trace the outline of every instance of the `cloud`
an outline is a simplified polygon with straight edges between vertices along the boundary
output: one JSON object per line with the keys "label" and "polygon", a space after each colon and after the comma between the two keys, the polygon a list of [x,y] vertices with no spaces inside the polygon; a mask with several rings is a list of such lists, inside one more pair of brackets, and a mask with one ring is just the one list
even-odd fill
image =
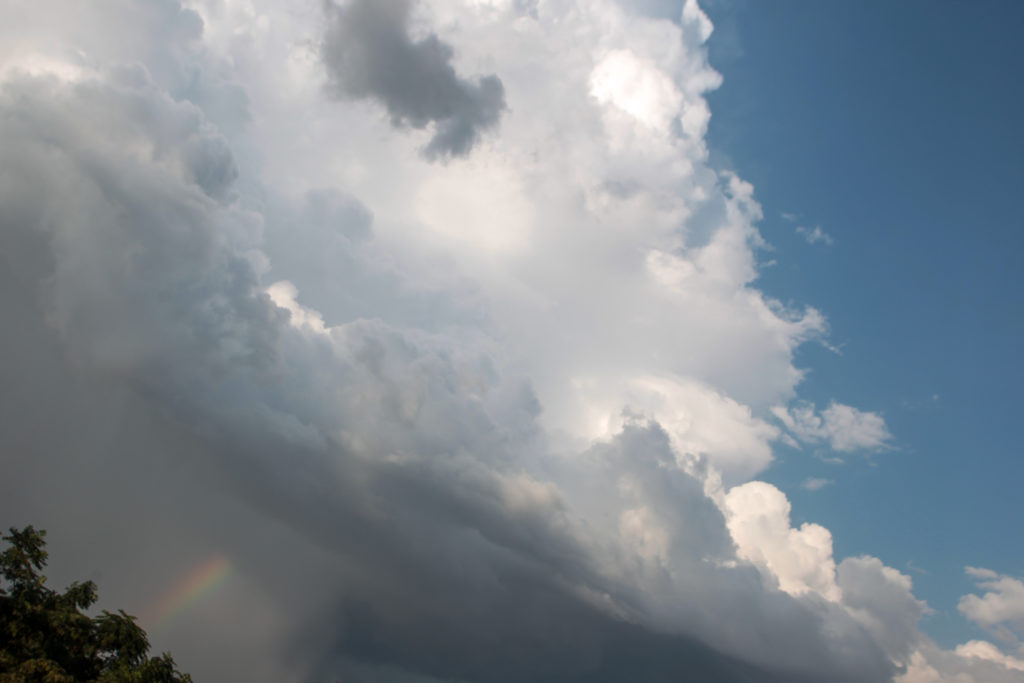
{"label": "cloud", "polygon": [[727,493],[725,504],[730,531],[740,555],[777,579],[782,590],[795,595],[812,592],[828,600],[838,602],[841,598],[841,592],[836,582],[831,533],[821,525],[806,523],[796,530],[790,527],[790,503],[781,491],[767,483],[754,481],[735,487]]}
{"label": "cloud", "polygon": [[844,453],[862,450],[875,451],[890,448],[891,435],[882,416],[876,413],[861,411],[853,407],[832,401],[827,408],[819,413],[813,404],[799,401],[790,408],[778,406],[772,408],[772,412],[795,438],[806,443],[826,442],[833,450]]}
{"label": "cloud", "polygon": [[908,663],[906,671],[895,679],[899,683],[1016,683],[1022,679],[1019,671],[1005,666],[1000,657],[991,657],[994,653],[984,646],[978,646],[984,641],[974,641],[957,647],[955,651],[944,651],[929,641],[923,641],[914,652]]}
{"label": "cloud", "polygon": [[[1003,652],[995,644],[981,640],[972,640],[957,646],[951,651],[944,651],[925,639],[920,637],[906,672],[897,679],[900,683],[935,683],[949,681],[976,683],[983,681],[1019,681],[1024,670],[1024,661]],[[994,634],[1016,649],[1020,646],[1020,628],[1024,614],[1021,608],[1022,583],[1018,580],[983,568],[966,567],[967,574],[975,579],[980,587],[990,589],[983,596],[967,595],[961,598],[958,608],[963,615]]]}
{"label": "cloud", "polygon": [[[880,447],[891,438],[880,416],[835,403],[820,413],[796,399],[803,372],[792,363],[797,347],[826,333],[819,311],[784,307],[756,288],[759,209],[749,183],[707,166],[705,92],[721,84],[702,47],[712,27],[694,1],[686,4],[680,23],[637,16],[613,2],[574,5],[439,1],[422,4],[433,28],[424,38],[407,4],[358,2],[332,9],[324,50],[322,11],[215,2],[104,5],[100,19],[53,23],[28,11],[23,37],[41,57],[25,70],[23,54],[5,55],[0,97],[0,304],[8,332],[0,338],[0,440],[10,449],[0,493],[3,518],[51,529],[54,581],[96,577],[106,604],[146,615],[160,596],[210,557],[223,557],[233,573],[224,588],[168,624],[144,623],[158,648],[172,650],[184,668],[210,680],[656,681],[690,676],[709,681],[884,681],[904,666],[928,671],[987,671],[1001,665],[934,649],[914,628],[922,610],[908,578],[869,556],[836,561],[830,531],[814,523],[791,526],[791,505],[781,489],[751,479],[771,464],[773,444],[784,437],[770,410],[795,437],[845,450]],[[379,100],[402,125],[433,128],[433,154],[458,156],[502,115],[502,134],[454,164],[427,164],[414,140],[363,108],[324,101],[323,68],[339,95]],[[456,73],[500,72],[502,100]]]}
{"label": "cloud", "polygon": [[958,611],[968,619],[985,628],[990,629],[1000,637],[1012,643],[1018,643],[1024,630],[1024,581],[1007,575],[1001,575],[988,569],[972,567],[966,567],[966,573],[973,578],[979,587],[987,591],[982,595],[969,594],[962,597],[958,604]]}
{"label": "cloud", "polygon": [[[225,149],[189,103],[177,103],[154,90],[92,81],[76,84],[30,79],[6,83],[2,101],[4,158],[21,171],[3,184],[5,248],[34,243],[45,259],[24,261],[10,274],[46,294],[20,310],[41,337],[52,338],[84,381],[119,385],[142,415],[140,426],[165,414],[171,422],[138,438],[192,443],[190,459],[261,513],[297,531],[284,556],[268,555],[258,537],[231,525],[231,562],[295,603],[258,614],[273,634],[296,606],[317,599],[331,608],[306,622],[319,635],[299,648],[313,678],[353,662],[437,676],[499,681],[551,677],[561,680],[619,680],[627,666],[633,680],[660,680],[667,672],[700,671],[705,680],[812,680],[830,672],[856,680],[873,678],[889,666],[852,621],[761,588],[741,566],[731,570],[732,540],[721,514],[697,477],[678,467],[668,435],[654,423],[625,423],[619,434],[581,455],[591,465],[579,471],[548,462],[546,480],[522,469],[532,459],[545,459],[528,438],[500,429],[479,397],[500,388],[472,350],[452,348],[445,339],[358,320],[328,328],[318,314],[296,302],[296,288],[280,282],[265,292],[258,279],[265,262],[254,246],[260,224],[204,179],[230,161],[190,149]],[[750,614],[748,629],[717,617],[719,604]],[[92,398],[62,409],[60,431],[72,427]],[[222,503],[201,497],[191,500],[197,524]],[[99,141],[88,131],[112,125],[122,132],[115,146]],[[780,656],[788,642],[814,643],[811,656]],[[105,440],[119,454],[129,443],[116,425]],[[820,635],[826,617],[844,638],[837,642]],[[526,393],[517,402],[527,421],[536,404]],[[305,579],[287,588],[275,576],[296,574]],[[178,138],[152,144],[165,130],[179,130]],[[855,660],[845,653],[849,639],[861,643]],[[19,425],[10,425],[14,441],[29,438]],[[790,625],[781,630],[775,620],[781,610]],[[311,560],[325,549],[331,560]]]}
{"label": "cloud", "polygon": [[874,635],[876,639],[893,659],[902,663],[920,638],[916,625],[920,617],[930,610],[925,603],[915,598],[912,592],[912,581],[909,576],[883,564],[878,558],[867,556],[845,558],[837,567],[837,584],[842,593],[844,603],[858,621]]}
{"label": "cloud", "polygon": [[806,240],[808,244],[822,243],[829,247],[835,242],[829,234],[822,230],[820,226],[816,226],[812,230],[803,226],[798,226],[794,231]]}
{"label": "cloud", "polygon": [[329,27],[323,43],[323,59],[328,73],[330,89],[336,96],[355,99],[372,98],[384,105],[394,125],[408,125],[418,129],[434,123],[433,136],[424,151],[428,158],[463,156],[469,153],[483,131],[496,125],[505,107],[504,90],[501,80],[492,74],[474,82],[458,77],[452,63],[453,49],[432,33],[415,41],[408,35],[412,0],[351,0],[343,5],[327,4]]}
{"label": "cloud", "polygon": [[682,103],[682,96],[671,78],[658,69],[656,65],[641,59],[634,53],[628,50],[615,50],[606,55],[596,66],[590,77],[590,92],[599,102],[612,105],[652,129],[668,129],[677,117]]}
{"label": "cloud", "polygon": [[830,485],[834,484],[834,480],[825,478],[810,477],[806,479],[801,483],[801,487],[810,491],[817,491]]}
{"label": "cloud", "polygon": [[880,414],[861,411],[850,406],[832,402],[822,414],[824,421],[824,430],[833,449],[845,452],[857,450],[874,450],[886,448],[891,436]]}
{"label": "cloud", "polygon": [[956,654],[962,657],[971,657],[995,662],[1002,665],[1008,669],[1020,671],[1024,671],[1024,660],[1018,659],[1004,654],[994,645],[985,641],[973,640],[957,646],[955,650]]}

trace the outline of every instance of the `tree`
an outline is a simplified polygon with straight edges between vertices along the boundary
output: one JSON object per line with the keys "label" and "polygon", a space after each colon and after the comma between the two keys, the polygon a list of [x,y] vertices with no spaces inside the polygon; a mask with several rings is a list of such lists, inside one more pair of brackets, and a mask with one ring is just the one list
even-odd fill
{"label": "tree", "polygon": [[178,672],[169,652],[153,658],[148,657],[149,643],[145,631],[123,610],[113,613],[103,610],[99,616],[91,617],[81,612],[97,601],[97,587],[92,581],[73,583],[62,594],[45,585],[46,577],[41,574],[48,557],[45,547],[45,532],[28,526],[20,531],[12,527],[3,539],[9,545],[0,556],[0,683],[74,683],[82,681],[101,683],[191,683],[191,676]]}

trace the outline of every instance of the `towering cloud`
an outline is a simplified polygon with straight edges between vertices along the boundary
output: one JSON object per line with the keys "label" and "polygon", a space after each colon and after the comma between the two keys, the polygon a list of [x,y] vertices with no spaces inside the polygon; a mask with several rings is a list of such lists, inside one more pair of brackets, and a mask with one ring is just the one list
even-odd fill
{"label": "towering cloud", "polygon": [[[793,529],[785,493],[753,478],[767,467],[784,432],[843,451],[880,448],[890,437],[881,416],[834,402],[822,414],[798,401],[794,350],[826,332],[820,312],[785,307],[756,289],[759,209],[748,184],[707,165],[705,92],[721,82],[703,53],[711,22],[689,1],[676,22],[639,16],[614,3],[425,2],[363,2],[258,10],[243,2],[198,3],[190,10],[168,0],[155,6],[170,23],[155,22],[133,2],[103,4],[89,24],[53,24],[21,6],[24,49],[4,54],[0,102],[0,303],[9,333],[0,338],[0,441],[6,445],[0,507],[3,519],[50,528],[55,558],[75,558],[52,578],[98,578],[106,599],[141,615],[157,646],[170,648],[184,667],[210,680],[503,681],[845,681],[922,680],[952,672],[983,681],[1011,680],[1018,670],[981,644],[959,653],[941,651],[915,628],[925,606],[913,596],[910,578],[867,556],[835,561],[830,531],[811,523]],[[165,595],[206,565],[222,568],[223,587],[172,620]],[[993,592],[962,607],[980,620],[1014,585],[977,573]],[[357,99],[382,102],[394,121],[384,121]],[[470,83],[456,74],[490,72],[501,75]],[[503,116],[487,145],[473,144]]]}

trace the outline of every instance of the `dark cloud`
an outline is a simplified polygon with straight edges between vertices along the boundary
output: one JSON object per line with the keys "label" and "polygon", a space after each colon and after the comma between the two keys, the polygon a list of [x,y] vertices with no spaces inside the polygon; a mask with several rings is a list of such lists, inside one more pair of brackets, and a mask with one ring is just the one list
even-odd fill
{"label": "dark cloud", "polygon": [[[770,672],[720,653],[691,638],[656,633],[641,626],[609,617],[606,613],[563,592],[519,577],[506,577],[509,581],[490,604],[475,607],[478,613],[472,622],[460,624],[457,614],[465,609],[457,605],[451,610],[390,619],[365,602],[354,601],[342,606],[331,625],[344,627],[333,651],[334,657],[315,669],[309,681],[324,680],[342,670],[353,683],[380,682],[380,669],[386,667],[405,675],[394,679],[408,681],[429,671],[433,680],[514,683],[522,681],[578,683],[649,683],[694,680],[710,683],[809,683],[814,678],[788,673]],[[487,619],[488,628],[480,628],[480,620]],[[351,659],[338,659],[342,652]]]}
{"label": "dark cloud", "polygon": [[330,25],[323,43],[323,59],[327,69],[331,91],[341,98],[373,98],[385,106],[394,125],[408,125],[418,129],[434,124],[434,134],[424,151],[428,158],[467,155],[483,131],[496,125],[505,107],[503,84],[497,76],[490,75],[471,81],[459,76],[451,64],[452,48],[432,34],[413,42],[408,31],[411,0],[353,0],[343,5],[327,4]]}
{"label": "dark cloud", "polygon": [[[721,652],[685,632],[650,627],[652,609],[623,583],[595,574],[596,548],[583,548],[568,523],[558,532],[566,510],[534,500],[529,512],[514,512],[500,502],[493,471],[481,478],[456,475],[454,467],[439,476],[404,467],[383,475],[378,483],[389,501],[401,496],[410,519],[400,522],[404,541],[384,544],[387,554],[374,561],[373,578],[352,583],[347,595],[300,639],[320,642],[321,659],[307,680],[325,680],[338,675],[355,682],[443,680],[506,683],[529,681],[608,683],[623,681],[649,683],[688,680],[738,682],[882,681],[890,670],[862,635],[852,631],[847,645],[873,661],[843,661],[819,632],[824,625],[786,595],[767,599],[761,619],[771,612],[781,623],[766,623],[759,637],[769,648],[799,641],[815,653],[797,664],[756,665]],[[620,475],[631,472],[673,497],[677,509],[693,513],[685,522],[695,535],[680,538],[692,559],[686,570],[698,591],[739,591],[747,608],[759,600],[743,584],[744,573],[718,569],[718,586],[697,574],[699,566],[725,547],[715,548],[725,529],[708,522],[719,514],[699,492],[696,479],[659,470],[667,453],[664,433],[655,426],[633,425],[611,443],[597,447],[585,457],[600,464],[587,482],[614,482],[605,467]],[[723,612],[716,619],[728,621],[730,608],[714,594]],[[614,492],[603,501],[608,508],[619,509]],[[382,528],[360,537],[380,540]],[[705,534],[712,547],[704,546],[698,536]],[[792,631],[803,618],[805,631]]]}
{"label": "dark cloud", "polygon": [[[259,638],[261,618],[289,651],[269,657],[280,668],[309,672],[308,680],[411,680],[435,678],[500,683],[506,681],[882,681],[892,674],[885,655],[847,614],[818,600],[799,600],[763,584],[754,568],[737,564],[724,518],[695,477],[676,466],[667,435],[657,425],[633,419],[617,438],[570,459],[550,457],[535,422],[540,408],[527,384],[503,375],[485,347],[380,320],[352,318],[327,331],[298,326],[264,291],[260,220],[233,197],[234,162],[225,142],[189,102],[176,101],[142,78],[127,82],[97,79],[71,84],[47,78],[12,81],[0,91],[0,297],[9,334],[0,341],[5,475],[0,486],[0,512],[42,525],[76,529],[67,542],[108,574],[117,598],[156,594],[172,568],[212,550],[227,555],[252,590],[228,598],[220,618],[238,650]],[[370,239],[370,216],[354,199],[317,193],[293,215],[316,240],[333,240],[359,269],[360,245]],[[631,515],[662,541],[648,556],[622,540],[622,523]],[[203,670],[237,678],[230,659],[199,652]],[[275,680],[274,670],[251,663],[246,680]],[[865,585],[874,574],[865,570],[849,579]]]}

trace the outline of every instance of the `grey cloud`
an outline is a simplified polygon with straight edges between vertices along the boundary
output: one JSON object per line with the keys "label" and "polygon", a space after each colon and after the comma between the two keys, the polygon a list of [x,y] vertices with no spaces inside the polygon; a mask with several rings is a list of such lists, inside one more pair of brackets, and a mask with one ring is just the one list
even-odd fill
{"label": "grey cloud", "polygon": [[[228,144],[204,113],[212,111],[220,128],[238,124],[240,110],[220,108],[218,94],[228,90],[192,49],[202,27],[197,16],[170,1],[116,6],[139,25],[143,66],[128,60],[132,49],[92,38],[102,57],[127,63],[74,83],[52,78],[11,80],[0,87],[0,307],[6,327],[0,338],[0,432],[5,468],[0,483],[0,518],[51,529],[54,581],[97,578],[106,607],[124,607],[142,616],[158,649],[169,648],[199,680],[509,681],[818,680],[882,681],[893,673],[883,653],[841,609],[777,592],[736,559],[724,520],[696,477],[677,468],[666,434],[657,424],[633,420],[620,435],[583,453],[552,457],[537,419],[542,409],[528,382],[502,366],[473,293],[430,291],[410,282],[374,247],[372,214],[355,198],[330,190],[288,200],[267,189],[263,204],[235,188],[238,171]],[[450,68],[450,50],[434,36],[415,43],[407,36],[408,4],[358,2],[332,11],[331,37],[359,28],[355,54],[372,58],[350,96],[382,98],[397,122],[436,129],[429,155],[462,154],[501,113],[501,82],[468,83]],[[222,593],[175,624],[161,626],[149,612],[156,597],[213,554],[228,558],[234,574]],[[278,278],[290,278],[335,327],[324,333],[296,327],[263,289]],[[623,519],[632,513],[657,542],[622,537]],[[162,44],[164,20],[182,22]],[[403,100],[404,78],[412,78],[413,100]]]}
{"label": "grey cloud", "polygon": [[[353,315],[325,334],[298,329],[263,291],[259,217],[240,206],[231,189],[233,162],[226,144],[189,103],[172,100],[149,82],[122,84],[25,79],[0,90],[0,301],[11,333],[0,342],[2,441],[8,448],[0,508],[6,519],[36,513],[35,524],[76,529],[64,540],[114,579],[114,596],[137,600],[158,591],[139,582],[166,574],[182,557],[225,552],[253,588],[225,600],[238,643],[288,641],[264,672],[254,666],[246,680],[280,680],[280,671],[306,671],[310,681],[350,673],[354,680],[425,677],[489,681],[663,681],[691,677],[709,681],[887,680],[892,671],[878,647],[842,613],[765,588],[751,567],[726,565],[735,558],[723,518],[695,477],[677,468],[665,433],[656,425],[632,421],[618,437],[572,459],[550,457],[534,423],[540,407],[522,378],[505,377],[485,345]],[[319,239],[330,233],[355,265],[370,237],[369,216],[353,199],[314,195],[294,216]],[[665,529],[665,559],[640,559],[618,535],[622,513],[643,507]],[[188,649],[178,657],[186,668],[193,653],[211,678],[237,677],[228,664]]]}
{"label": "grey cloud", "polygon": [[[504,504],[499,469],[456,457],[415,467],[397,467],[381,473],[373,491],[383,499],[404,501],[397,530],[405,540],[382,545],[388,554],[374,563],[373,579],[353,586],[337,607],[312,629],[315,634],[335,633],[309,680],[323,680],[344,670],[352,680],[376,681],[380,668],[418,676],[471,681],[660,681],[691,677],[704,681],[821,681],[821,664],[830,680],[882,680],[885,670],[856,674],[865,662],[843,671],[810,626],[804,643],[825,652],[824,661],[812,666],[777,661],[775,666],[758,666],[724,654],[682,631],[643,625],[651,620],[650,607],[621,584],[595,573],[596,549],[581,545],[560,498],[532,500],[527,510]],[[708,522],[719,514],[699,492],[699,484],[686,474],[660,471],[662,482],[654,480],[667,455],[665,435],[655,426],[637,426],[586,456],[619,473],[634,472],[675,499],[675,508],[699,513],[683,522],[692,533],[679,535],[680,553],[690,553],[692,566],[676,570],[693,572],[710,553],[728,552],[721,544],[724,529]],[[721,573],[718,587],[708,586],[706,577],[690,576],[704,590],[734,590],[729,572]],[[765,630],[761,638],[789,641],[788,625]],[[593,595],[617,602],[621,613],[612,612]],[[614,495],[604,500],[605,508],[618,509]],[[613,484],[598,474],[587,481]],[[383,530],[362,537],[379,539]]]}
{"label": "grey cloud", "polygon": [[[202,43],[205,26],[201,17],[194,9],[183,7],[180,0],[150,0],[146,2],[113,0],[102,3],[6,3],[5,20],[0,28],[0,58],[15,57],[28,46],[51,49],[68,62],[84,69],[112,69],[120,79],[137,83],[152,80],[176,99],[187,100],[203,108],[205,117],[226,131],[238,129],[249,121],[249,101],[246,92],[234,79],[230,65],[213,57]],[[57,41],[52,38],[56,32],[63,37]]]}
{"label": "grey cloud", "polygon": [[885,647],[892,658],[898,661],[910,650],[918,635],[916,623],[927,610],[927,606],[912,595],[909,578],[901,575],[894,570],[885,568],[881,561],[872,557],[853,557],[844,559],[837,568],[837,583],[844,594],[844,602],[851,607],[873,616],[870,627],[877,630],[877,641]]}
{"label": "grey cloud", "polygon": [[452,48],[432,34],[414,42],[407,31],[412,0],[352,0],[341,7],[328,2],[327,9],[330,25],[323,43],[323,59],[328,73],[330,89],[336,96],[355,99],[372,98],[384,105],[394,125],[408,125],[420,130],[433,123],[434,133],[424,152],[429,159],[467,155],[483,131],[496,125],[505,107],[504,88],[498,76],[490,75],[471,81],[459,76],[451,64]]}
{"label": "grey cloud", "polygon": [[425,330],[480,327],[486,318],[482,303],[469,288],[463,287],[461,299],[451,295],[455,287],[429,286],[421,281],[413,281],[410,275],[395,265],[391,256],[377,247],[373,240],[373,214],[355,198],[334,190],[318,190],[296,200],[268,197],[263,208],[264,236],[262,247],[270,262],[265,278],[269,282],[288,280],[296,286],[303,302],[319,311],[329,325],[361,318],[377,318],[394,325]]}
{"label": "grey cloud", "polygon": [[[720,653],[693,639],[656,633],[636,624],[610,618],[607,614],[564,593],[519,577],[509,576],[503,590],[470,621],[462,623],[460,610],[447,609],[425,614],[380,615],[363,602],[345,605],[338,614],[345,627],[335,650],[349,659],[325,661],[309,680],[319,680],[339,670],[350,672],[353,661],[361,664],[386,663],[405,675],[392,680],[418,680],[418,672],[434,672],[433,679],[490,682],[544,681],[610,683],[628,680],[640,683],[691,679],[711,682],[810,681],[814,679],[796,675],[769,672]],[[361,682],[382,680],[376,672],[345,679]],[[481,629],[482,618],[490,622]]]}

